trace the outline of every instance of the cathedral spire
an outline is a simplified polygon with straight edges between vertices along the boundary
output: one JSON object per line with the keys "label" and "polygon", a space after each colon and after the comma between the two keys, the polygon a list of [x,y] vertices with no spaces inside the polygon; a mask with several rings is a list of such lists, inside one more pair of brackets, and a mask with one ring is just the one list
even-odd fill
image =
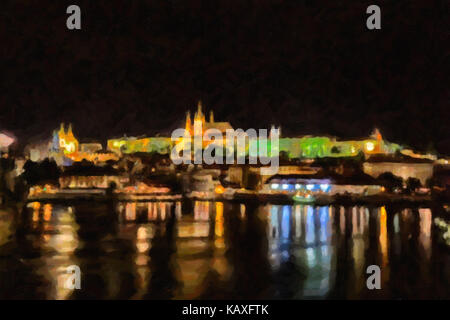
{"label": "cathedral spire", "polygon": [[202,102],[200,99],[198,102],[198,108],[197,112],[200,117],[202,114]]}
{"label": "cathedral spire", "polygon": [[67,135],[72,136],[73,136],[72,128],[72,124],[70,122],[69,124],[67,134]]}
{"label": "cathedral spire", "polygon": [[195,114],[194,118],[194,122],[200,121],[204,127],[205,121],[205,116],[202,112],[202,101],[200,100],[198,101],[197,112]]}
{"label": "cathedral spire", "polygon": [[194,117],[194,121],[198,120],[203,121],[204,117],[203,113],[202,112],[202,102],[200,99],[198,102],[197,108],[197,112],[196,112]]}
{"label": "cathedral spire", "polygon": [[189,110],[186,114],[186,120],[185,129],[190,132],[191,130],[191,116]]}
{"label": "cathedral spire", "polygon": [[63,123],[61,123],[60,126],[60,128],[57,134],[58,134],[58,138],[64,140],[66,136],[65,128],[65,124]]}

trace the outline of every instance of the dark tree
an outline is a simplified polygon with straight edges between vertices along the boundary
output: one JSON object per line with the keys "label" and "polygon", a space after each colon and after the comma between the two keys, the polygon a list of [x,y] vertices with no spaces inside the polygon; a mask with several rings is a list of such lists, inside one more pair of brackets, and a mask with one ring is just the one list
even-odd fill
{"label": "dark tree", "polygon": [[422,185],[419,179],[413,177],[409,177],[406,181],[406,186],[408,193],[414,193],[417,189],[421,187]]}
{"label": "dark tree", "polygon": [[402,188],[403,184],[403,179],[400,177],[396,176],[390,172],[385,172],[381,174],[380,174],[378,178],[380,184],[384,187],[385,187],[386,191],[391,192],[398,188]]}
{"label": "dark tree", "polygon": [[34,185],[48,183],[54,184],[58,184],[60,174],[60,170],[57,165],[55,161],[47,158],[40,162],[34,162],[29,160],[24,164],[22,176],[25,180],[28,185]]}

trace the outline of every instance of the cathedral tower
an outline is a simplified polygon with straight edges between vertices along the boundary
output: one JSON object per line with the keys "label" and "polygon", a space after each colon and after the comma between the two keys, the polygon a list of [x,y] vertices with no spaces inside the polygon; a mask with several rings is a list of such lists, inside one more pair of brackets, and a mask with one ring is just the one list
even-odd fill
{"label": "cathedral tower", "polygon": [[187,131],[191,134],[192,129],[191,116],[189,110],[186,114],[186,118],[185,129]]}

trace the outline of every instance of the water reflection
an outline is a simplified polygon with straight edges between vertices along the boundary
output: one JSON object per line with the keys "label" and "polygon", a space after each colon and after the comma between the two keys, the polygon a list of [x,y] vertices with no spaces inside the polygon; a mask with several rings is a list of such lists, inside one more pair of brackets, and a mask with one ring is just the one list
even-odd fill
{"label": "water reflection", "polygon": [[[350,206],[268,205],[262,206],[255,203],[237,203],[200,201],[186,202],[78,203],[68,206],[32,202],[21,212],[0,211],[0,298],[59,299],[219,299],[226,298],[245,299],[250,298],[315,299],[338,298],[361,299],[392,298],[449,298],[449,249],[438,243],[432,223],[434,216],[442,214],[441,208],[405,208],[388,206],[376,207]],[[382,290],[367,290],[366,285],[366,267],[374,263],[382,268]],[[82,269],[82,290],[70,290],[63,286],[68,276],[66,267],[77,264]]]}

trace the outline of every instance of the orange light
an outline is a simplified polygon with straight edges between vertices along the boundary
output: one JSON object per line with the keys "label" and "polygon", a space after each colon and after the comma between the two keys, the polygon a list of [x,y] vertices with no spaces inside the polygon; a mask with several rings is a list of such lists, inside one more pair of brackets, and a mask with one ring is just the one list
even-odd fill
{"label": "orange light", "polygon": [[382,257],[382,266],[386,266],[388,262],[388,248],[387,227],[387,214],[386,209],[384,206],[380,208],[380,233],[379,238],[380,246]]}
{"label": "orange light", "polygon": [[223,186],[221,185],[217,185],[215,189],[215,193],[219,194],[223,194],[225,190]]}
{"label": "orange light", "polygon": [[52,205],[50,204],[45,204],[44,207],[44,220],[46,221],[50,221],[52,214]]}

